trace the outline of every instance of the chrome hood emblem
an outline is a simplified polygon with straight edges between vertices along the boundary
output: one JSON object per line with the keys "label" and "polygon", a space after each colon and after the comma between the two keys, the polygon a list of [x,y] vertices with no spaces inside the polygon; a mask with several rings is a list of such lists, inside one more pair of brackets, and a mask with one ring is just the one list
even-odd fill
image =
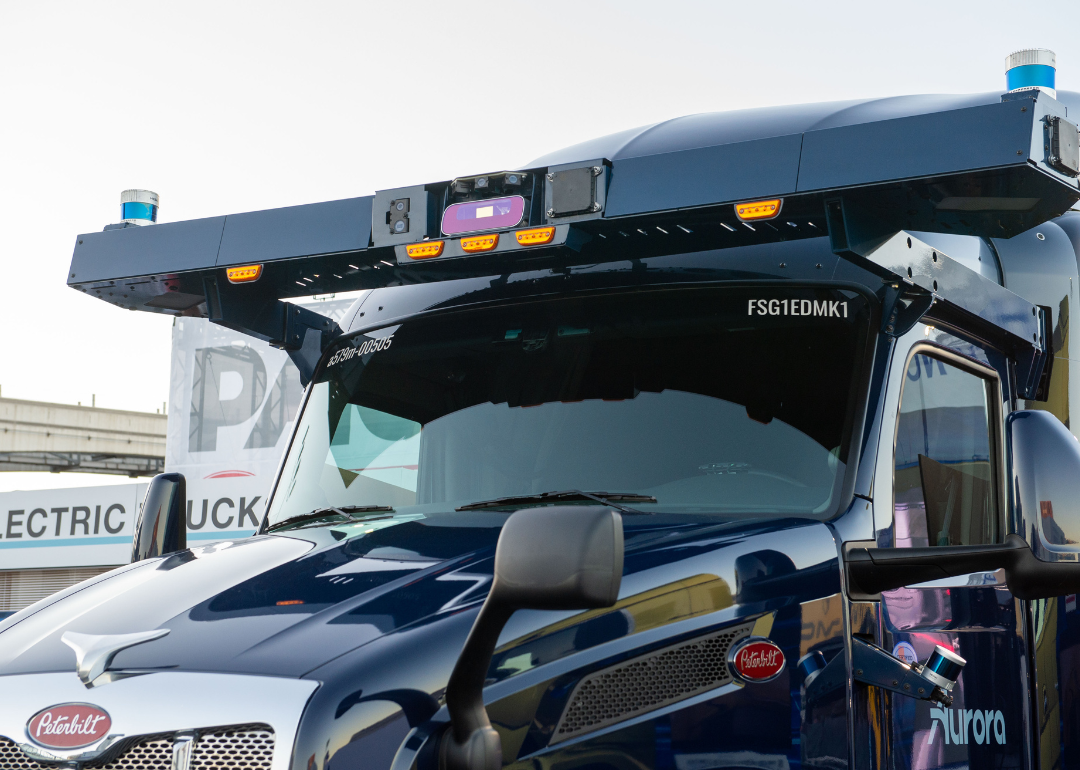
{"label": "chrome hood emblem", "polygon": [[62,634],[61,641],[73,649],[76,656],[76,671],[81,681],[89,688],[94,686],[94,681],[106,671],[117,653],[130,647],[158,639],[168,634],[170,628],[128,634],[108,635],[83,634],[69,631]]}

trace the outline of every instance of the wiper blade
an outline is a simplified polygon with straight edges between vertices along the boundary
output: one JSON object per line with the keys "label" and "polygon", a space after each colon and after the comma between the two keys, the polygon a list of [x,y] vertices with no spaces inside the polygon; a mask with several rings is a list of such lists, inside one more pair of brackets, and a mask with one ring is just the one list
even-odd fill
{"label": "wiper blade", "polygon": [[512,496],[477,502],[458,507],[456,511],[462,511],[559,501],[582,501],[589,500],[601,503],[626,513],[639,514],[646,513],[617,503],[623,502],[640,503],[657,503],[656,497],[632,493],[608,492],[586,492],[578,490],[567,490],[565,491],[548,492],[531,495]]}
{"label": "wiper blade", "polygon": [[361,506],[349,505],[350,506],[328,507],[321,508],[306,514],[302,514],[290,517],[267,527],[267,532],[275,531],[283,528],[334,516],[341,516],[351,521],[355,520],[354,514],[361,514],[381,512],[394,512],[393,506],[365,505]]}

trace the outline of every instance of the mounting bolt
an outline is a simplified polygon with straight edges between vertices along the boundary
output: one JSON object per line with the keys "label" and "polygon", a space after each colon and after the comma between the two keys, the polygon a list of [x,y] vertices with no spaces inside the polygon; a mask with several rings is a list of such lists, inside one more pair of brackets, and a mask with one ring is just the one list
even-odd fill
{"label": "mounting bolt", "polygon": [[857,669],[855,673],[856,673],[857,676],[862,676],[863,674],[863,670],[861,669]]}
{"label": "mounting bolt", "polygon": [[555,213],[553,208],[549,208],[546,213],[548,217],[553,217]]}
{"label": "mounting bolt", "polygon": [[591,170],[594,176],[600,176],[602,172],[602,170],[600,166],[593,166]]}
{"label": "mounting bolt", "polygon": [[893,679],[892,684],[893,686],[897,686],[898,684],[898,680]]}
{"label": "mounting bolt", "polygon": [[550,172],[545,175],[547,181],[554,181],[555,177],[555,173]]}
{"label": "mounting bolt", "polygon": [[590,208],[591,211],[596,212],[600,211],[601,207],[601,206],[598,202],[594,202]]}

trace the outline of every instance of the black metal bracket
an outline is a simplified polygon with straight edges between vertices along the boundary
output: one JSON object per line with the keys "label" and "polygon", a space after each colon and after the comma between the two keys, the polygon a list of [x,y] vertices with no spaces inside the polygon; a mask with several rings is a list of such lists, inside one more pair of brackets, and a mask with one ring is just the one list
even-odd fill
{"label": "black metal bracket", "polygon": [[1019,397],[1029,400],[1045,399],[1048,388],[1048,370],[1050,355],[1049,315],[1046,309],[1038,307],[903,230],[882,235],[882,220],[876,219],[876,212],[846,198],[826,199],[825,206],[830,240],[834,253],[878,274],[884,282],[882,332],[891,336],[901,336],[933,308],[932,317],[994,341],[1006,348],[1014,359]]}
{"label": "black metal bracket", "polygon": [[305,386],[310,382],[322,353],[334,339],[343,333],[335,321],[325,316],[297,305],[279,300],[268,291],[260,290],[259,284],[235,285],[211,275],[203,280],[209,321],[249,335],[286,351],[300,372],[301,382]]}
{"label": "black metal bracket", "polygon": [[922,667],[917,664],[911,665],[904,663],[884,650],[852,636],[852,664],[855,680],[868,685],[874,686],[921,700],[936,702],[948,708],[952,703],[952,695],[922,675]]}
{"label": "black metal bracket", "polygon": [[926,314],[935,302],[934,294],[900,281],[885,286],[882,307],[881,332],[894,338],[903,336]]}

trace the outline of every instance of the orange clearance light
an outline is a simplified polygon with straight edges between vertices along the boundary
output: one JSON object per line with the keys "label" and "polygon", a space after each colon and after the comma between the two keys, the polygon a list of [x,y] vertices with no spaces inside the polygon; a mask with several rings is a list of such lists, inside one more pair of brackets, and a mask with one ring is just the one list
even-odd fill
{"label": "orange clearance light", "polygon": [[278,606],[285,606],[300,605],[304,604],[304,600],[287,600],[277,601],[276,604]]}
{"label": "orange clearance light", "polygon": [[410,258],[415,260],[439,257],[443,253],[445,241],[430,241],[426,242],[406,245],[406,250],[407,254]]}
{"label": "orange clearance light", "polygon": [[495,233],[486,235],[466,237],[462,238],[460,242],[462,250],[468,253],[482,252],[492,250],[498,245],[499,239],[499,234]]}
{"label": "orange clearance light", "polygon": [[531,246],[548,244],[553,241],[555,234],[555,226],[551,226],[518,231],[515,234],[518,243],[523,246]]}
{"label": "orange clearance light", "polygon": [[251,265],[226,268],[228,280],[232,283],[241,283],[254,282],[260,278],[263,267],[260,263],[259,265]]}
{"label": "orange clearance light", "polygon": [[739,219],[744,221],[763,220],[772,219],[779,215],[782,204],[782,199],[773,199],[771,200],[757,201],[735,204],[735,210]]}

